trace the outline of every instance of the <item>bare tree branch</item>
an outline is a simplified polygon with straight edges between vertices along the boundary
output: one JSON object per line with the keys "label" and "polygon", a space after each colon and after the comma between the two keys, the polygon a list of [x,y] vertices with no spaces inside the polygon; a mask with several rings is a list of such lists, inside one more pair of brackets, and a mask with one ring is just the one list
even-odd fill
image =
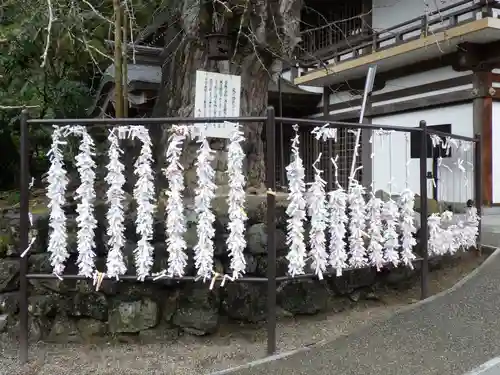
{"label": "bare tree branch", "polygon": [[54,19],[52,4],[51,0],[47,0],[49,21],[48,19],[46,42],[46,43],[43,55],[41,56],[42,60],[41,66],[39,67],[43,68],[45,67],[48,56],[49,46],[50,48],[51,35],[53,19]]}

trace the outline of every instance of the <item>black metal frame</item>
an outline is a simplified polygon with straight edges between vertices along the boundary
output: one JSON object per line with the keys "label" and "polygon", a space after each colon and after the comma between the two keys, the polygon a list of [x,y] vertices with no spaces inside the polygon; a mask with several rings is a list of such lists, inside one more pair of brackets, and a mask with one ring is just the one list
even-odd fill
{"label": "black metal frame", "polygon": [[[371,130],[381,129],[408,132],[419,132],[423,134],[421,145],[420,170],[421,224],[420,239],[423,256],[415,261],[422,261],[421,274],[421,299],[428,297],[427,204],[427,159],[426,155],[428,134],[437,134],[475,143],[475,164],[474,168],[475,190],[475,202],[481,215],[481,195],[482,187],[480,162],[481,158],[480,140],[478,136],[473,138],[441,133],[427,128],[425,121],[421,121],[419,127],[407,127],[339,122],[328,122],[319,120],[276,117],[274,107],[269,107],[266,112],[266,116],[254,117],[210,118],[149,118],[137,119],[133,118],[113,119],[108,118],[90,119],[29,119],[27,110],[23,110],[21,118],[21,135],[20,146],[21,150],[20,225],[20,247],[22,251],[28,247],[30,226],[29,217],[29,158],[28,154],[29,144],[29,125],[68,125],[101,126],[132,125],[214,123],[222,120],[241,123],[256,122],[265,122],[267,144],[274,145],[276,141],[276,123],[303,126],[322,126],[329,123],[332,127]],[[296,279],[314,278],[315,274],[311,273],[295,277],[288,276],[276,277],[276,169],[276,147],[266,147],[267,207],[268,260],[267,277],[242,277],[235,282],[268,283],[267,310],[267,351],[269,355],[276,353],[276,291],[277,283]],[[20,259],[20,334],[19,338],[20,350],[19,358],[22,363],[26,363],[28,359],[28,279],[56,279],[54,274],[28,273],[28,254]],[[192,276],[165,279],[182,282],[193,282],[197,279]],[[64,275],[62,279],[75,280],[85,280],[85,276],[75,275]],[[121,276],[121,280],[137,280],[135,275]],[[145,279],[152,281],[152,276]]]}

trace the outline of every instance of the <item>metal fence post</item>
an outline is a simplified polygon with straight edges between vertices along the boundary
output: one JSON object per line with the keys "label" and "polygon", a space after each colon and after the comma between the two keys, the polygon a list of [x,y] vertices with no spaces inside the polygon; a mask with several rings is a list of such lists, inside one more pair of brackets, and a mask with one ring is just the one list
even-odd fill
{"label": "metal fence post", "polygon": [[[474,197],[474,202],[477,209],[478,216],[481,218],[482,216],[482,203],[483,205],[482,190],[483,186],[482,185],[482,150],[481,137],[480,133],[475,135],[476,141],[474,147]],[[481,223],[478,229],[477,246],[477,250],[480,251],[481,249]]]}
{"label": "metal fence post", "polygon": [[[20,127],[20,192],[20,246],[19,253],[21,254],[28,248],[29,240],[29,229],[30,224],[29,217],[29,154],[28,121],[28,110],[24,109],[21,114]],[[20,298],[19,302],[20,308],[20,326],[19,335],[20,355],[19,353],[20,362],[24,364],[28,361],[28,283],[27,277],[28,265],[28,253],[25,256],[20,258]]]}
{"label": "metal fence post", "polygon": [[275,237],[276,233],[276,214],[275,210],[276,202],[276,177],[275,172],[276,156],[275,111],[273,107],[268,107],[267,111],[266,130],[266,168],[267,190],[267,249],[268,253],[267,272],[268,293],[267,300],[267,354],[272,356],[276,351],[276,241]]}
{"label": "metal fence post", "polygon": [[427,148],[428,138],[426,121],[422,120],[419,125],[421,130],[420,157],[420,208],[421,212],[420,214],[421,218],[420,235],[420,246],[422,253],[421,276],[421,299],[427,298],[428,294],[428,263],[429,259],[428,248],[428,212],[427,175]]}

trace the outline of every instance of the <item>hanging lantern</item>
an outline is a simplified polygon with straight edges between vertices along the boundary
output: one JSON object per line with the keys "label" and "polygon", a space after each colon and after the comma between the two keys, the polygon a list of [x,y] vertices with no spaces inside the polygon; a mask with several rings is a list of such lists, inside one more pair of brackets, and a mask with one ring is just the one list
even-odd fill
{"label": "hanging lantern", "polygon": [[228,34],[218,33],[213,33],[211,34],[207,34],[206,37],[208,48],[208,59],[214,61],[222,61],[230,59],[231,48],[232,42],[231,38]]}

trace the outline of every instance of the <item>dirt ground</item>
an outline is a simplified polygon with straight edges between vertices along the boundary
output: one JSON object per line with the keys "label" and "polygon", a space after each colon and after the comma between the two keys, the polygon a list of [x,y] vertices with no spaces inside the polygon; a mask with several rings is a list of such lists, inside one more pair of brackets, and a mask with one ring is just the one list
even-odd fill
{"label": "dirt ground", "polygon": [[[266,344],[266,333],[264,328],[247,327],[224,325],[217,335],[202,338],[185,335],[175,339],[167,337],[162,341],[157,338],[150,344],[124,343],[108,343],[97,345],[39,343],[30,347],[30,364],[21,367],[18,363],[17,343],[4,337],[0,337],[0,375],[85,375],[89,374],[104,375],[186,375],[205,374],[239,365],[265,356]],[[404,306],[418,301],[420,292],[418,281],[411,289],[402,291],[390,290],[377,290],[374,299],[369,301],[360,301],[351,309],[338,313],[327,313],[310,317],[284,318],[279,322],[277,330],[279,351],[283,352],[323,341],[328,341],[352,332],[369,323],[384,318]],[[434,294],[449,288],[483,262],[487,256],[470,253],[430,274],[430,292]]]}

